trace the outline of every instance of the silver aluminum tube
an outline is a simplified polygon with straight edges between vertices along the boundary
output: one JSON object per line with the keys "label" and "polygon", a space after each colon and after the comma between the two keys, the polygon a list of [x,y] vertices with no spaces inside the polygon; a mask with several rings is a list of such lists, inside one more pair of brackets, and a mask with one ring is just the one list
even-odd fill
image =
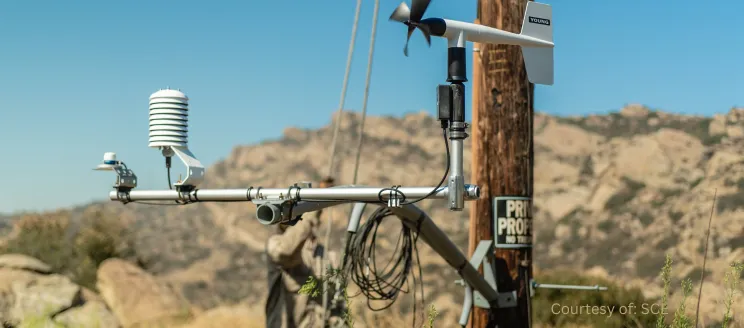
{"label": "silver aluminum tube", "polygon": [[[299,188],[295,187],[283,188],[262,188],[258,187],[245,189],[200,189],[188,192],[179,192],[175,190],[134,190],[126,192],[111,191],[109,196],[112,201],[166,201],[175,200],[206,201],[221,201],[225,202],[236,201],[269,200],[289,199],[315,201],[358,202],[379,201],[378,194],[384,200],[388,199],[391,193],[383,187],[355,187],[312,188]],[[407,201],[417,199],[428,195],[435,187],[402,187],[398,189],[405,196]],[[480,193],[478,186],[472,185],[464,185],[464,198],[468,200],[474,200],[478,198]],[[432,195],[428,197],[431,199],[447,199],[449,194],[449,187],[441,187]]]}
{"label": "silver aluminum tube", "polygon": [[392,211],[409,225],[415,226],[420,223],[420,237],[451,266],[456,269],[467,285],[471,286],[482,295],[490,303],[495,305],[498,301],[498,294],[470,263],[466,257],[448,237],[431,219],[425,212],[413,205],[406,205],[399,208],[391,208]]}
{"label": "silver aluminum tube", "polygon": [[463,188],[464,184],[463,162],[463,139],[452,139],[450,142],[451,151],[450,162],[450,167],[451,171],[448,182],[448,190],[454,190],[455,192],[448,194],[449,206],[450,210],[455,211],[461,211],[464,207],[464,200],[468,197],[462,194],[459,190],[467,190],[467,187]]}

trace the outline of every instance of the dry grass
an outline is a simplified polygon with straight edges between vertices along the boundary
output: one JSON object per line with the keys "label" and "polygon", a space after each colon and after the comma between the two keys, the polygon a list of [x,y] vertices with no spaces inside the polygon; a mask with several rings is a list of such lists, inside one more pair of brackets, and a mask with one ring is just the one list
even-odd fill
{"label": "dry grass", "polygon": [[265,327],[265,317],[260,307],[253,307],[233,306],[231,307],[221,307],[204,312],[194,320],[178,328],[261,328]]}

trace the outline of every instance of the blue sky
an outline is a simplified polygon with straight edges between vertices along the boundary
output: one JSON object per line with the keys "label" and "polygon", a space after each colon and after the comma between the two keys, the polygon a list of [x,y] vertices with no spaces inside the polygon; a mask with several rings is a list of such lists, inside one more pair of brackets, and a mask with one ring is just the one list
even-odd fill
{"label": "blue sky", "polygon": [[[0,182],[0,213],[71,206],[106,198],[114,177],[112,173],[92,171],[106,151],[113,151],[140,175],[140,188],[165,188],[163,161],[158,151],[147,147],[148,95],[164,87],[181,88],[190,98],[190,147],[207,166],[225,157],[234,146],[279,137],[286,126],[316,128],[327,124],[338,105],[356,0],[278,1],[139,1],[0,1]],[[555,86],[536,88],[536,110],[565,116],[613,111],[628,103],[640,103],[673,112],[706,115],[728,111],[732,106],[744,104],[744,38],[739,17],[744,8],[742,1],[568,1],[544,1],[553,5],[555,52]],[[445,79],[446,41],[435,38],[429,50],[419,33],[414,35],[408,58],[401,54],[406,32],[402,25],[386,21],[399,0],[382,0],[368,106],[369,115],[395,115],[424,110],[434,114],[436,85]],[[361,110],[374,1],[364,0],[345,108]],[[434,0],[427,15],[469,21],[475,18],[476,0]]]}

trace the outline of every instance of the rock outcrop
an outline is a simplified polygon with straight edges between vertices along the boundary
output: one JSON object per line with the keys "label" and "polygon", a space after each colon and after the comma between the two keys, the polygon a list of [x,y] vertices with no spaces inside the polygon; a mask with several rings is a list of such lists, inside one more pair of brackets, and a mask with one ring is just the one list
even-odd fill
{"label": "rock outcrop", "polygon": [[167,285],[157,280],[151,275],[134,265],[121,259],[106,259],[99,267],[97,275],[97,287],[103,299],[124,327],[138,327],[150,324],[173,325],[190,319],[191,315],[189,306],[180,295]]}
{"label": "rock outcrop", "polygon": [[37,259],[22,254],[2,254],[0,258],[0,327],[89,328],[133,328],[156,327],[197,328],[240,328],[263,327],[262,313],[257,312],[258,307],[247,304],[218,307],[199,314],[193,313],[191,306],[176,290],[133,264],[120,259],[113,258],[106,260],[99,266],[97,287],[101,294],[77,285],[64,275],[52,272],[50,266]]}
{"label": "rock outcrop", "polygon": [[[95,301],[89,301],[90,293],[71,281],[68,277],[56,273],[52,273],[50,267],[37,259],[18,254],[5,254],[0,256],[0,321],[7,325],[16,326],[30,322],[50,324],[74,327],[119,327],[115,319],[104,305],[96,307]],[[89,312],[94,312],[98,317],[91,316]],[[84,317],[79,313],[87,313]]]}

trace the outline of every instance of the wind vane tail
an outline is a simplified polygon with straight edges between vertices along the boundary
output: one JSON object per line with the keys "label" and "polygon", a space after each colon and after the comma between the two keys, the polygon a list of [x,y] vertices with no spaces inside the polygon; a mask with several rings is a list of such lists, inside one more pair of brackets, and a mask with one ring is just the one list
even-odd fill
{"label": "wind vane tail", "polygon": [[552,21],[552,11],[551,6],[545,4],[528,1],[522,26],[521,35],[530,37],[551,43],[551,46],[530,47],[526,46],[521,47],[529,81],[536,84],[552,85],[554,81],[554,57]]}

